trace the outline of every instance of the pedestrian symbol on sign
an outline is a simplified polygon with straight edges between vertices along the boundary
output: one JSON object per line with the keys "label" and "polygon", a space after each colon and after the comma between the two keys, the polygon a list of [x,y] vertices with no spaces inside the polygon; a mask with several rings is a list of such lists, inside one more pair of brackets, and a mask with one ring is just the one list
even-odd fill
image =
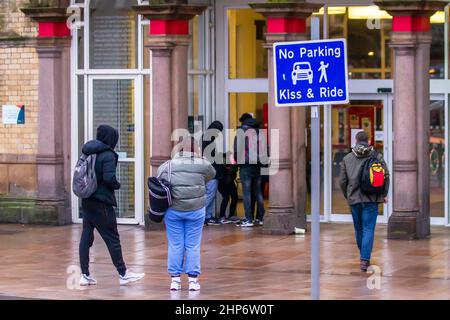
{"label": "pedestrian symbol on sign", "polygon": [[317,70],[321,72],[321,77],[320,75],[319,83],[323,83],[322,82],[323,79],[327,84],[328,80],[326,71],[329,66],[329,63],[327,64],[324,63],[324,61],[321,61],[320,64],[320,68]]}

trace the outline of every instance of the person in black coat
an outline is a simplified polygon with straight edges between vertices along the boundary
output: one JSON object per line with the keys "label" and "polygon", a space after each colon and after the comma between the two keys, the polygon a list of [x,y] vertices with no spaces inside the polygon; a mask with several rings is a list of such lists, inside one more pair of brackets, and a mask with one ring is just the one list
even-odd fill
{"label": "person in black coat", "polygon": [[119,274],[119,283],[123,285],[143,279],[144,275],[128,271],[123,258],[120,237],[118,232],[116,214],[114,209],[117,205],[115,194],[115,190],[120,189],[120,184],[117,180],[116,175],[116,171],[118,160],[118,155],[114,150],[119,139],[119,135],[117,130],[107,125],[100,125],[97,130],[97,134],[96,139],[88,142],[82,147],[82,153],[86,155],[96,154],[95,170],[97,181],[97,189],[90,197],[82,200],[82,208],[83,228],[79,248],[79,252],[82,275],[80,281],[81,286],[95,285],[98,282],[90,275],[89,268],[89,252],[94,240],[94,230],[96,228],[106,244],[113,262]]}
{"label": "person in black coat", "polygon": [[[222,196],[222,200],[220,210],[219,222],[223,224],[236,223],[240,220],[236,216],[236,209],[238,201],[238,193],[235,179],[236,180],[238,168],[237,164],[231,164],[229,163],[233,153],[229,152],[227,160],[227,154],[224,154],[223,164],[220,165],[218,175],[220,176],[218,190]],[[230,203],[229,215],[227,219],[225,216],[228,203]]]}
{"label": "person in black coat", "polygon": [[220,223],[215,216],[215,203],[216,195],[218,187],[218,182],[220,178],[217,173],[219,168],[218,169],[219,164],[215,160],[217,149],[218,147],[216,141],[215,141],[219,134],[221,134],[224,128],[222,123],[219,121],[213,121],[209,126],[206,132],[202,137],[202,155],[209,160],[216,171],[216,176],[206,184],[206,212],[205,225],[220,225]]}

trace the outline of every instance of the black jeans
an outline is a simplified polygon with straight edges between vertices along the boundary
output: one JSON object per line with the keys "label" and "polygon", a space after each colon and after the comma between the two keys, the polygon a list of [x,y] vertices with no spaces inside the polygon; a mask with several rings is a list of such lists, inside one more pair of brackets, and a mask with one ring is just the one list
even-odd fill
{"label": "black jeans", "polygon": [[116,216],[113,206],[106,204],[103,202],[93,199],[82,199],[83,219],[83,228],[79,248],[79,252],[81,269],[83,274],[89,275],[89,254],[90,248],[93,244],[94,240],[94,229],[98,229],[97,230],[105,242],[109,251],[113,263],[120,275],[125,275],[127,269],[123,259],[119,233],[118,233]]}
{"label": "black jeans", "polygon": [[229,217],[235,216],[236,214],[236,209],[238,201],[238,194],[236,185],[234,182],[229,184],[225,184],[219,183],[219,187],[218,189],[223,198],[220,207],[220,214],[219,218],[221,218],[225,217],[226,211],[228,204],[231,200],[229,213]]}
{"label": "black jeans", "polygon": [[257,212],[256,219],[263,221],[265,212],[264,205],[264,200],[262,191],[261,186],[262,177],[258,171],[252,168],[240,168],[240,177],[242,186],[244,207],[245,215],[247,220],[252,221],[254,220],[254,213],[252,210],[252,194],[254,194],[257,207]]}

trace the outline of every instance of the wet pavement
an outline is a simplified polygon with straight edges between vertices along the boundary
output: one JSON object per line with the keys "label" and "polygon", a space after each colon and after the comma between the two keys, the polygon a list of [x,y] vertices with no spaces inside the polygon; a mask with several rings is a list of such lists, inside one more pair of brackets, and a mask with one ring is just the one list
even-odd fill
{"label": "wet pavement", "polygon": [[[105,246],[98,234],[91,252],[91,272],[99,282],[98,286],[80,289],[76,285],[78,266],[78,243],[80,236],[80,225],[52,227],[9,225],[0,225],[0,299],[28,298],[47,299],[254,299],[310,299],[310,236],[270,236],[261,234],[261,228],[243,229],[231,225],[223,226],[210,226],[205,228],[202,243],[202,275],[200,279],[202,289],[200,293],[187,293],[187,278],[182,278],[183,291],[174,294],[168,291],[170,280],[166,272],[166,240],[164,232],[145,232],[142,228],[133,226],[120,226],[120,230],[125,260],[130,269],[148,274],[143,281],[129,286],[121,287]],[[358,256],[354,242],[352,224],[321,224],[321,299],[450,299],[450,228],[433,227],[431,239],[411,241],[386,240],[386,226],[378,226],[372,262],[375,266],[375,274],[360,274]]]}

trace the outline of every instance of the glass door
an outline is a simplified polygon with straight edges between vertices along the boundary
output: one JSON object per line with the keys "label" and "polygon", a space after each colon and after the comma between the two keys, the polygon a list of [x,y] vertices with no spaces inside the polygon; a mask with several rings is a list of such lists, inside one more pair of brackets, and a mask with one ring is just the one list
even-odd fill
{"label": "glass door", "polygon": [[[391,153],[390,134],[391,118],[390,101],[387,94],[381,95],[352,95],[349,104],[332,106],[331,113],[331,195],[331,210],[330,221],[351,221],[350,209],[346,200],[342,194],[339,183],[339,176],[343,159],[351,150],[355,143],[355,137],[358,132],[365,131],[369,135],[370,143],[378,152],[382,153],[388,165],[390,172],[392,172],[391,167],[392,162],[390,157]],[[380,215],[378,222],[387,222],[390,210],[390,200],[388,204],[380,205]]]}
{"label": "glass door", "polygon": [[130,224],[142,224],[144,220],[143,205],[143,176],[142,135],[143,130],[141,104],[139,92],[140,92],[141,81],[139,76],[96,76],[88,76],[88,111],[85,118],[86,128],[85,136],[88,140],[95,139],[97,127],[103,124],[109,125],[119,130],[119,140],[115,150],[119,156],[117,171],[117,178],[122,187],[116,192],[117,204],[116,213],[119,223]]}

